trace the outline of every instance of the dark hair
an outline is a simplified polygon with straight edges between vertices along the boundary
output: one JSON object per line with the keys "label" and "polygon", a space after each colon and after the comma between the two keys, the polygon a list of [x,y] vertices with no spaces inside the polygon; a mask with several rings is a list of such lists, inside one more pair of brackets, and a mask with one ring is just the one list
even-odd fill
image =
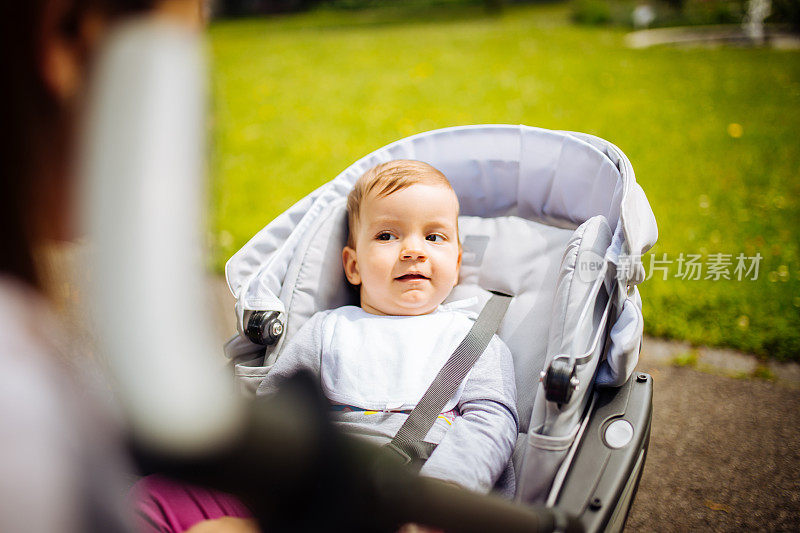
{"label": "dark hair", "polygon": [[35,197],[51,185],[62,186],[66,175],[62,166],[71,147],[73,121],[69,111],[48,89],[42,76],[42,40],[46,17],[59,13],[63,16],[57,23],[66,37],[72,32],[77,36],[80,23],[89,11],[98,11],[110,17],[149,7],[153,0],[64,0],[61,7],[53,0],[0,1],[0,71],[4,80],[0,85],[0,105],[3,109],[3,119],[0,137],[0,274],[10,275],[34,285],[39,286],[32,251],[39,236],[33,214],[40,199]]}

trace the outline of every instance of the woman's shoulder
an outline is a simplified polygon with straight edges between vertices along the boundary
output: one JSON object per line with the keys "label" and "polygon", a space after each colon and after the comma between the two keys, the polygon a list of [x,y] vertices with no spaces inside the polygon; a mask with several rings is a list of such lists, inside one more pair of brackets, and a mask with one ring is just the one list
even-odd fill
{"label": "woman's shoulder", "polygon": [[[55,356],[45,323],[55,322],[43,297],[34,290],[6,278],[0,278],[0,418],[6,426],[65,429],[67,406],[71,404],[70,390],[61,361]],[[43,321],[37,323],[37,317]]]}
{"label": "woman's shoulder", "polygon": [[0,276],[0,364],[2,369],[0,379],[7,379],[12,371],[40,373],[44,375],[51,373],[50,369],[56,365],[57,359],[53,353],[57,346],[58,331],[61,329],[46,301],[37,291],[7,277]]}

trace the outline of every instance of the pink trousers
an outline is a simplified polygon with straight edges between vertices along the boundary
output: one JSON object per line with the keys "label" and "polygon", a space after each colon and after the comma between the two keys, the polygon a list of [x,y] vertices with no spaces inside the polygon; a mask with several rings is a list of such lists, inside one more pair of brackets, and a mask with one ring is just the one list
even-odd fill
{"label": "pink trousers", "polygon": [[223,493],[173,480],[159,475],[153,475],[140,479],[131,490],[130,497],[134,509],[136,531],[143,533],[169,533],[182,532],[202,521],[224,517],[252,518],[252,513],[237,498],[229,494]]}

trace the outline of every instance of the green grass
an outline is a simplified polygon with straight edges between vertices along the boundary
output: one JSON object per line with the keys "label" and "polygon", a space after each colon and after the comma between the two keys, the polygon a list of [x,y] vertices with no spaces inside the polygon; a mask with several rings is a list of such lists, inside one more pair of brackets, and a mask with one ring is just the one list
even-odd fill
{"label": "green grass", "polygon": [[681,367],[685,367],[696,368],[698,360],[698,355],[697,350],[693,349],[690,351],[678,354],[672,360],[673,366]]}
{"label": "green grass", "polygon": [[666,282],[657,276],[641,285],[647,333],[705,344],[728,346],[769,357],[800,360],[800,254],[795,229],[800,227],[800,52],[738,48],[700,49],[658,48],[635,51],[624,47],[624,32],[614,29],[571,26],[567,5],[542,5],[506,9],[500,16],[486,17],[480,9],[439,10],[411,13],[399,9],[348,13],[320,12],[288,17],[220,22],[210,28],[210,47],[213,60],[213,249],[216,268],[271,219],[366,153],[405,136],[439,127],[476,123],[508,123],[589,132],[614,142],[628,155],[656,214],[661,234],[652,254],[676,260],[680,254],[762,254],[758,280],[687,281],[675,278],[677,263],[672,263]]}

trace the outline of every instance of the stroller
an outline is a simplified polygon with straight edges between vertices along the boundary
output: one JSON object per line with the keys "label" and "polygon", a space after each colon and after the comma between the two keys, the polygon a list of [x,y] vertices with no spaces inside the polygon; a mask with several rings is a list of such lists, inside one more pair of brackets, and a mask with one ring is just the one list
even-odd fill
{"label": "stroller", "polygon": [[356,179],[371,166],[393,159],[417,159],[433,165],[447,176],[460,200],[463,258],[460,280],[446,302],[471,298],[479,308],[489,299],[489,290],[514,295],[498,333],[514,355],[520,429],[512,461],[517,481],[516,502],[552,506],[578,518],[585,530],[622,530],[635,494],[648,448],[652,410],[652,378],[634,371],[642,340],[641,302],[636,285],[644,280],[644,269],[638,258],[656,242],[657,230],[653,213],[626,157],[616,146],[591,135],[511,125],[478,125],[441,129],[407,137],[365,156],[267,225],[226,263],[226,278],[236,301],[238,333],[224,347],[243,389],[253,392],[279,356],[284,345],[316,311],[357,303],[341,271],[341,250],[347,238],[345,199]]}

